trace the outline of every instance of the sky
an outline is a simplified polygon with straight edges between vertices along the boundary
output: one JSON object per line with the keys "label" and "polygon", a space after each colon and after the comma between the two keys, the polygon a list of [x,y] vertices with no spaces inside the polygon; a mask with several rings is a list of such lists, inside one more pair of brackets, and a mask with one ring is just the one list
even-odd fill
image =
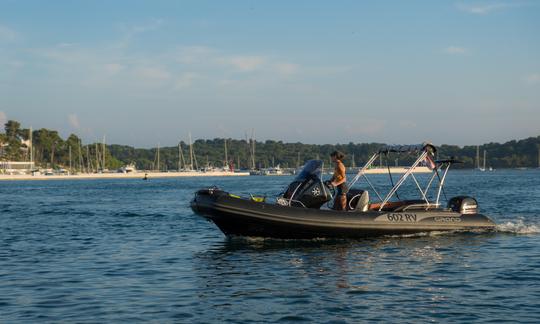
{"label": "sky", "polygon": [[171,146],[188,139],[188,132],[195,138],[244,138],[254,133],[255,139],[320,144],[377,142],[403,144],[431,141],[436,144],[471,145],[506,141],[540,135],[540,1],[188,1],[61,1],[0,0],[0,123],[14,118],[24,127],[57,129],[64,138],[74,132],[87,143],[106,138],[107,143],[142,147]]}

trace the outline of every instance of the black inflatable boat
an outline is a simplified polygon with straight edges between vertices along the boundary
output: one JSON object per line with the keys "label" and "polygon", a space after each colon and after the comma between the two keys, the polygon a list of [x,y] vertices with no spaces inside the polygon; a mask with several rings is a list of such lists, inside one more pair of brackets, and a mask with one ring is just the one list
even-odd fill
{"label": "black inflatable boat", "polygon": [[[223,233],[229,236],[241,236],[289,239],[336,238],[359,238],[372,236],[413,234],[437,231],[456,231],[489,230],[495,228],[495,223],[486,216],[479,213],[477,201],[473,197],[461,196],[451,198],[444,207],[438,202],[449,167],[456,160],[433,161],[435,147],[430,144],[410,146],[384,146],[371,158],[350,183],[351,187],[362,177],[366,178],[367,184],[379,199],[374,202],[369,201],[369,190],[351,189],[347,196],[347,211],[338,211],[323,208],[325,204],[332,200],[333,196],[332,188],[326,187],[321,178],[322,161],[316,160],[308,161],[296,178],[274,202],[268,202],[264,199],[252,197],[244,198],[231,194],[216,187],[198,190],[190,204],[194,212],[215,223]],[[366,176],[366,171],[380,154],[397,153],[418,153],[418,158],[383,198]],[[397,190],[410,175],[420,191],[420,200],[391,200]],[[425,164],[433,168],[433,173],[424,190],[414,175],[414,169],[421,164]],[[428,193],[436,177],[439,183],[434,201],[430,201]]]}

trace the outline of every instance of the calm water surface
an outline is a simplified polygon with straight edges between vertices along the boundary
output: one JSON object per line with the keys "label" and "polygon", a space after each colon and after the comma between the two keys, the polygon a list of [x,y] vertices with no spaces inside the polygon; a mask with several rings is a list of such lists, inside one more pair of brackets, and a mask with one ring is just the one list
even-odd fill
{"label": "calm water surface", "polygon": [[446,195],[470,194],[478,199],[482,212],[492,217],[499,225],[497,233],[468,233],[410,237],[397,237],[344,241],[285,241],[254,239],[228,239],[212,224],[193,214],[188,205],[195,189],[216,184],[234,193],[275,195],[290,181],[291,177],[262,177],[182,179],[44,181],[0,182],[0,322],[119,322],[123,321],[184,322],[315,322],[352,323],[364,320],[400,322],[481,322],[504,321],[540,322],[540,170],[496,172],[456,171],[450,174]]}

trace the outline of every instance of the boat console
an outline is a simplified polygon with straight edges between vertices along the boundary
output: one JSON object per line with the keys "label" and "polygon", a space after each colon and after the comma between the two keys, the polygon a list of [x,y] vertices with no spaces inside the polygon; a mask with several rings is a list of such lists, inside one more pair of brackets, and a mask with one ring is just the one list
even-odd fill
{"label": "boat console", "polygon": [[276,203],[286,206],[293,206],[318,209],[325,203],[331,200],[332,196],[330,191],[323,183],[320,176],[322,167],[322,161],[318,160],[311,160],[306,163],[303,169],[294,180],[278,198]]}
{"label": "boat console", "polygon": [[[329,188],[322,182],[321,175],[322,161],[318,160],[311,160],[306,163],[303,169],[293,181],[277,199],[278,204],[286,206],[294,206],[308,208],[319,209],[324,204],[333,199],[333,190]],[[350,189],[347,195],[347,202],[348,210],[365,211],[369,210],[369,194],[367,190],[355,189]]]}

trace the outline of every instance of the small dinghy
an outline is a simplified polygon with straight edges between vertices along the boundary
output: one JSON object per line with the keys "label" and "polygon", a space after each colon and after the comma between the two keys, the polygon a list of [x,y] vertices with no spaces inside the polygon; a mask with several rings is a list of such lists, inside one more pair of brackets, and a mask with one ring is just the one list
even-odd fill
{"label": "small dinghy", "polygon": [[[242,236],[287,239],[338,238],[357,238],[386,235],[398,235],[444,231],[493,230],[496,224],[488,217],[479,213],[478,204],[475,198],[467,196],[459,196],[448,199],[446,204],[442,207],[440,200],[448,170],[452,164],[460,162],[452,159],[437,161],[433,159],[436,149],[431,143],[426,143],[419,145],[395,146],[384,146],[372,156],[349,184],[350,189],[347,195],[347,211],[338,211],[324,208],[324,205],[333,200],[333,189],[326,186],[321,178],[322,160],[311,160],[306,163],[303,169],[286,189],[274,202],[267,202],[265,198],[250,197],[243,198],[215,187],[198,190],[190,205],[194,212],[212,222],[227,236]],[[380,156],[388,156],[389,153],[406,154],[416,154],[416,160],[394,185],[391,176],[392,188],[383,197],[365,173]],[[408,178],[413,180],[420,195],[416,200],[406,200],[396,199],[398,190]],[[432,174],[422,188],[419,179],[414,174],[415,168],[425,165],[432,169]],[[353,187],[363,178],[370,190]],[[379,199],[371,201],[369,195],[370,191]]]}

